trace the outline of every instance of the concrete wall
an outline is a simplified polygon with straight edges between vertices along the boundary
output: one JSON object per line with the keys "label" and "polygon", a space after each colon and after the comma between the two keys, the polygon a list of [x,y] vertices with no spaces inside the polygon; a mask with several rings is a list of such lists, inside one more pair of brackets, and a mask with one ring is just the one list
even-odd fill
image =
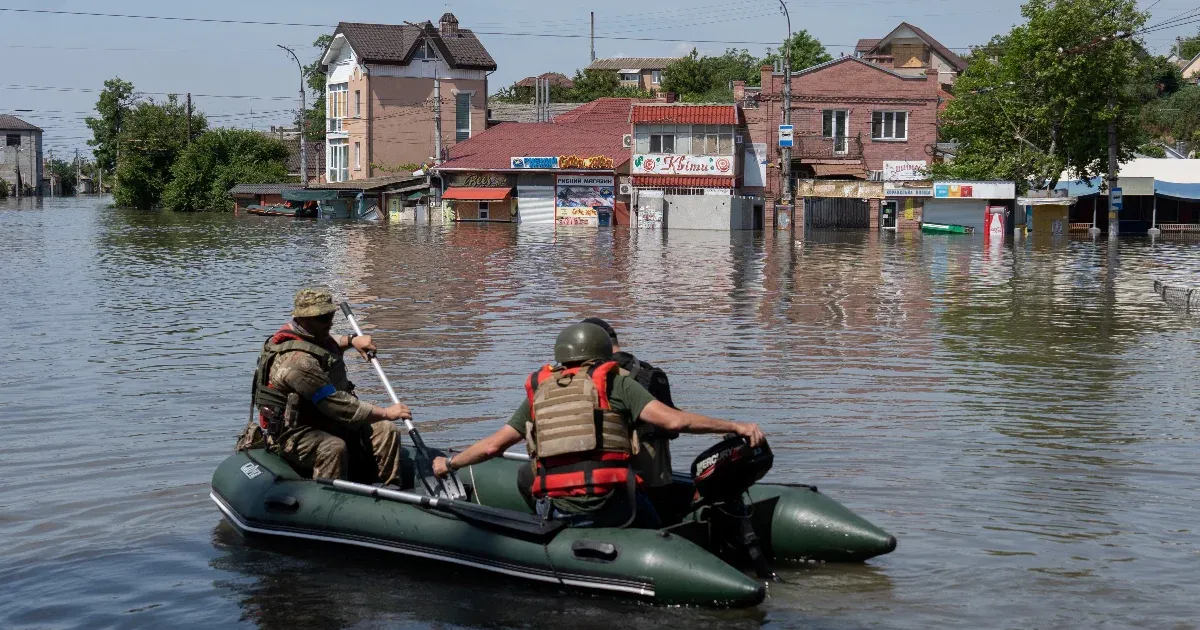
{"label": "concrete wall", "polygon": [[[11,196],[17,194],[15,187],[17,180],[18,159],[22,182],[26,185],[21,195],[39,195],[44,175],[42,165],[42,132],[30,130],[0,130],[0,178],[8,182]],[[20,135],[20,146],[7,146],[7,137],[9,135]]]}
{"label": "concrete wall", "polygon": [[724,230],[724,231],[753,229],[753,209],[755,204],[762,201],[749,198],[717,195],[664,195],[664,224],[669,229]]}

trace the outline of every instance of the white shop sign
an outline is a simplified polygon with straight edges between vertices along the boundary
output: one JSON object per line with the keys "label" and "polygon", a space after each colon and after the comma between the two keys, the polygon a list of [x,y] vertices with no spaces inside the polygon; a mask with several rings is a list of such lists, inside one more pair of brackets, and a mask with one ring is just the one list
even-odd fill
{"label": "white shop sign", "polygon": [[717,175],[732,176],[734,172],[734,156],[702,156],[680,155],[645,155],[639,154],[633,156],[632,174],[697,175]]}
{"label": "white shop sign", "polygon": [[916,161],[883,161],[883,177],[884,181],[913,181],[926,179],[928,175],[926,171],[926,163],[923,159]]}

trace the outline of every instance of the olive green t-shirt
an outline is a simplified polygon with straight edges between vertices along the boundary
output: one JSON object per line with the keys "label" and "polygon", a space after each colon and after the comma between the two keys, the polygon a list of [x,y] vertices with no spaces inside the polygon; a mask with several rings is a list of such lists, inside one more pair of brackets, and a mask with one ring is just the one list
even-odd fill
{"label": "olive green t-shirt", "polygon": [[[609,393],[609,403],[612,411],[622,416],[632,426],[647,405],[655,401],[655,397],[628,375],[617,375],[613,382],[612,389]],[[591,512],[600,509],[612,494],[606,496],[558,498],[551,500],[555,507],[567,513]],[[528,399],[525,399],[510,418],[507,424],[524,436],[526,433],[526,424],[532,421]]]}

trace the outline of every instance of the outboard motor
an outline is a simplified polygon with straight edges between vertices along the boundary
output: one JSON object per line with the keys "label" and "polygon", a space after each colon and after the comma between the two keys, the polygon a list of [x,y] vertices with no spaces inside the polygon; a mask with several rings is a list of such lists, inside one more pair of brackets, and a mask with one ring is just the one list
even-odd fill
{"label": "outboard motor", "polygon": [[768,472],[773,464],[773,453],[765,441],[757,447],[751,447],[748,441],[741,436],[729,435],[721,442],[704,451],[693,461],[691,471],[696,493],[693,509],[707,509],[714,539],[747,554],[759,578],[777,579],[759,545],[759,538],[753,528],[751,507],[743,497],[747,490]]}

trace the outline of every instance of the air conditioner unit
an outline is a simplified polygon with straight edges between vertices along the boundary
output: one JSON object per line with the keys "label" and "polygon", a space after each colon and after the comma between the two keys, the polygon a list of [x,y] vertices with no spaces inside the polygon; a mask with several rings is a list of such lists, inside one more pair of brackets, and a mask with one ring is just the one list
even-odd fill
{"label": "air conditioner unit", "polygon": [[625,196],[631,195],[633,188],[631,184],[625,183],[619,184],[619,194]]}
{"label": "air conditioner unit", "polygon": [[633,134],[624,134],[622,138],[622,144],[623,148],[631,148],[633,145]]}

